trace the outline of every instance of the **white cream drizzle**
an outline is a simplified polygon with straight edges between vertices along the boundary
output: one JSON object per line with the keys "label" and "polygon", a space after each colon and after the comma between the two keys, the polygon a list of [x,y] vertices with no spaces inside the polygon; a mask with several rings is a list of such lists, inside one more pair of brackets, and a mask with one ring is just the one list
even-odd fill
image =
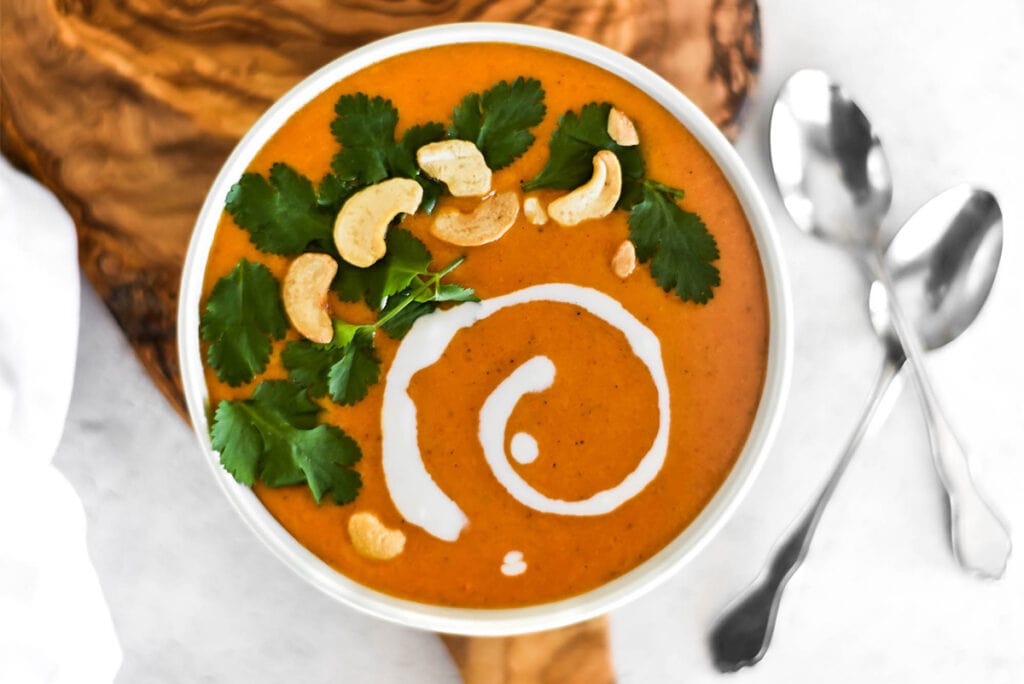
{"label": "white cream drizzle", "polygon": [[[479,436],[488,464],[495,476],[518,502],[542,512],[567,515],[586,516],[606,514],[639,493],[659,472],[666,456],[670,415],[668,385],[657,337],[617,301],[599,291],[571,284],[555,283],[534,286],[478,303],[468,303],[420,318],[406,335],[387,374],[382,409],[382,443],[384,475],[391,497],[402,516],[441,540],[456,541],[468,520],[460,507],[438,487],[426,469],[418,444],[416,405],[406,392],[414,374],[438,361],[458,331],[507,307],[538,301],[559,302],[579,306],[624,333],[635,355],[647,366],[658,393],[659,426],[654,441],[636,468],[616,486],[576,502],[548,498],[524,481],[505,458],[504,445],[507,422],[518,401],[527,393],[545,391],[554,381],[555,367],[548,357],[537,356],[522,364],[490,394],[481,410]],[[537,442],[526,433],[517,433],[532,441],[535,450]],[[520,446],[520,456],[530,451]]]}

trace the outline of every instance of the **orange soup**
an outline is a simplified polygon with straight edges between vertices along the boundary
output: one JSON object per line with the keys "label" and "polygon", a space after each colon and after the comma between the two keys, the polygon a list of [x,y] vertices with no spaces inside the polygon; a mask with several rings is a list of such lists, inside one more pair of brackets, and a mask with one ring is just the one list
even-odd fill
{"label": "orange soup", "polygon": [[[739,201],[710,155],[671,114],[633,85],[586,62],[544,50],[504,44],[466,44],[417,51],[386,59],[336,83],[291,117],[261,150],[230,197],[213,244],[204,284],[204,350],[215,446],[229,471],[248,485],[289,534],[339,572],[376,590],[425,603],[490,608],[538,604],[585,592],[627,572],[655,554],[690,524],[723,483],[745,443],[760,400],[766,370],[769,324],[765,282],[757,246]],[[366,189],[399,177],[424,196],[389,222],[383,266],[354,266],[328,237]],[[329,321],[325,343],[295,329],[300,314],[289,308],[282,328],[277,304],[256,294],[257,278],[237,271],[243,258],[287,305],[289,271],[302,253],[316,253],[332,270],[318,277],[329,293],[313,304],[314,324]],[[459,198],[453,184],[426,173],[420,147],[466,138],[492,172],[486,185]],[[484,235],[482,244],[458,244],[438,236],[442,215],[473,231],[472,213],[503,196],[514,198],[515,216],[498,237]],[[585,218],[555,220],[557,201],[576,192]],[[623,115],[637,137],[614,138],[606,122]],[[622,178],[611,209],[591,209],[612,186],[616,169]],[[599,169],[596,152],[603,148],[617,156]],[[557,164],[550,184],[529,182]],[[271,167],[286,163],[291,175],[274,177]],[[284,226],[292,238],[267,237]],[[226,370],[249,362],[249,373]]]}

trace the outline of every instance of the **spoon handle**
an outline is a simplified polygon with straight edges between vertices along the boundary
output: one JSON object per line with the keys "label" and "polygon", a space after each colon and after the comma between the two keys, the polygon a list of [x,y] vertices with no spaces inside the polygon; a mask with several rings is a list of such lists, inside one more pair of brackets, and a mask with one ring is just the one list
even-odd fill
{"label": "spoon handle", "polygon": [[775,547],[766,566],[751,586],[730,605],[712,628],[709,642],[716,667],[723,672],[735,671],[745,666],[755,664],[762,658],[770,643],[778,608],[785,585],[799,567],[805,557],[817,525],[843,473],[862,440],[876,424],[875,418],[904,362],[903,354],[888,354],[883,365],[860,421],[851,436],[829,479],[811,507],[798,519]]}
{"label": "spoon handle", "polygon": [[882,284],[887,296],[891,321],[908,360],[923,410],[934,464],[949,500],[951,516],[951,542],[955,558],[964,569],[985,578],[998,579],[1004,572],[1011,550],[1011,540],[1007,527],[980,493],[971,476],[966,453],[958,440],[941,408],[924,367],[922,350],[916,334],[909,325],[894,293],[891,278],[879,255],[876,251],[868,261],[873,274]]}
{"label": "spoon handle", "polygon": [[966,454],[926,384],[917,386],[927,416],[929,440],[936,469],[949,497],[952,548],[957,561],[965,569],[983,578],[998,579],[1004,574],[1012,546],[1008,529],[979,491],[971,476]]}

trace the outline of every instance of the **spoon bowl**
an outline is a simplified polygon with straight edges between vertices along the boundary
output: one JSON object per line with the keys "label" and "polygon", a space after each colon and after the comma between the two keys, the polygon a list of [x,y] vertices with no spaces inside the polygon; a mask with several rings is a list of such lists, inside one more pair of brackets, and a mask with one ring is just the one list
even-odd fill
{"label": "spoon bowl", "polygon": [[870,247],[875,243],[881,221],[890,207],[892,196],[892,179],[881,144],[868,119],[846,92],[823,72],[815,70],[802,70],[790,77],[780,92],[772,111],[770,127],[770,153],[773,172],[784,203],[795,224],[804,232],[852,247]]}
{"label": "spoon bowl", "polygon": [[[1002,214],[996,198],[989,192],[963,184],[949,189],[922,206],[903,226],[886,249],[883,261],[893,277],[894,290],[905,314],[918,335],[924,349],[930,351],[940,348],[960,335],[976,318],[988,296],[994,281],[1001,255],[1003,238]],[[875,281],[869,293],[869,312],[874,330],[886,343],[895,338],[885,288]]]}

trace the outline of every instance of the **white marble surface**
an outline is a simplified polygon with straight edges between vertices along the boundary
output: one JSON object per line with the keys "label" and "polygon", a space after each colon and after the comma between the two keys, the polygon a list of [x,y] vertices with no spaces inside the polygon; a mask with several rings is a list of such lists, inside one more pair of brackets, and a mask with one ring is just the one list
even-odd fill
{"label": "white marble surface", "polygon": [[[867,2],[762,0],[765,53],[760,95],[739,146],[775,213],[792,278],[797,336],[793,387],[775,450],[738,513],[698,559],[660,588],[612,615],[613,656],[621,682],[726,681],[710,665],[705,644],[707,626],[724,604],[754,576],[772,544],[824,479],[859,414],[881,358],[864,316],[864,284],[853,265],[830,248],[803,237],[786,221],[768,180],[764,149],[768,102],[786,76],[799,67],[825,67],[854,93],[881,130],[897,184],[890,224],[897,225],[930,196],[960,181],[973,181],[994,191],[1003,205],[1006,228],[1003,264],[989,303],[970,332],[928,360],[935,384],[970,452],[976,477],[1012,524],[1017,552],[1004,579],[994,584],[966,577],[954,564],[947,544],[943,508],[918,410],[909,391],[896,403],[891,418],[856,458],[823,521],[807,564],[788,589],[771,651],[761,664],[731,677],[735,681],[1024,682],[1024,360],[1024,125],[1024,7],[1016,0]],[[457,674],[436,637],[384,624],[329,602],[291,574],[256,542],[223,498],[198,455],[192,435],[148,381],[96,296],[86,287],[76,382],[67,431],[55,461],[85,501],[89,545],[125,657],[117,682],[455,681]]]}

